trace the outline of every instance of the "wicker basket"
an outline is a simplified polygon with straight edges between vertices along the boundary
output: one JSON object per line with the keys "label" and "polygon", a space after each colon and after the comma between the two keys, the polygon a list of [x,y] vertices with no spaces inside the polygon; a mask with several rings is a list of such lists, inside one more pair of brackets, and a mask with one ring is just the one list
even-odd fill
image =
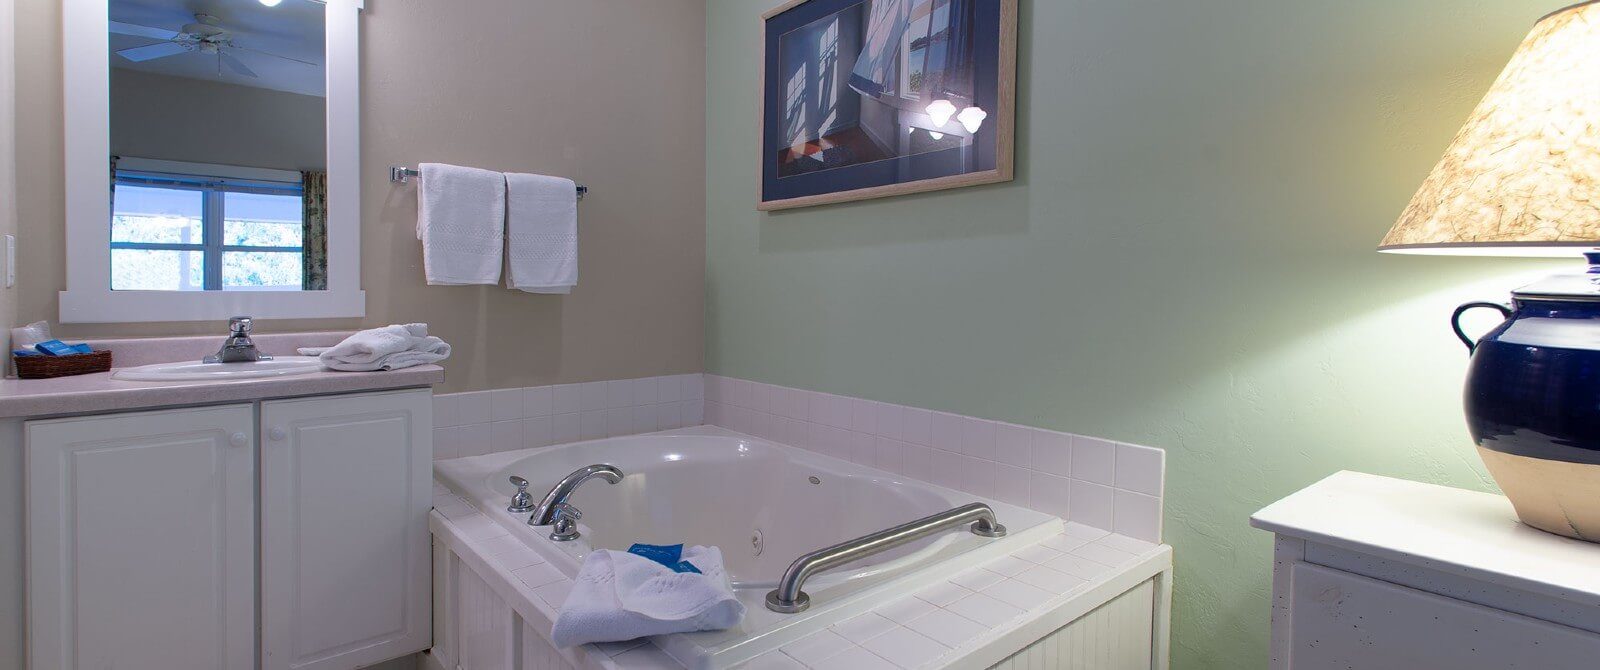
{"label": "wicker basket", "polygon": [[62,356],[37,355],[33,356],[13,356],[18,377],[24,379],[40,379],[78,375],[109,371],[112,366],[112,352],[108,350],[97,350],[91,353]]}

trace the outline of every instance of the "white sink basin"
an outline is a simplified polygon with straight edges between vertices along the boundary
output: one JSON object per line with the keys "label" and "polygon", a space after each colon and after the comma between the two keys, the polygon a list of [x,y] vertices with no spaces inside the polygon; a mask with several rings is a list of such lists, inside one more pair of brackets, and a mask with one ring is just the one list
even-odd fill
{"label": "white sink basin", "polygon": [[247,379],[304,374],[318,371],[322,368],[318,358],[309,356],[279,356],[272,359],[253,362],[225,363],[206,363],[193,361],[156,364],[120,369],[113,372],[112,378],[133,381],[179,381]]}

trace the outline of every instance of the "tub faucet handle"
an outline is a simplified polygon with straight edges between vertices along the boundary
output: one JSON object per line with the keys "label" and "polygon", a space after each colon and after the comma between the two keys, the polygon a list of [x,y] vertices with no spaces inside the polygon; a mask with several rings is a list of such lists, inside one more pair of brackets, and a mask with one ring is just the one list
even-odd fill
{"label": "tub faucet handle", "polygon": [[526,490],[530,483],[523,477],[512,475],[509,479],[511,484],[516,485],[516,492],[511,498],[508,511],[514,513],[525,513],[534,510],[534,505],[531,496]]}
{"label": "tub faucet handle", "polygon": [[567,503],[559,503],[554,506],[552,529],[548,539],[560,542],[573,540],[580,536],[576,523],[582,516],[581,510]]}

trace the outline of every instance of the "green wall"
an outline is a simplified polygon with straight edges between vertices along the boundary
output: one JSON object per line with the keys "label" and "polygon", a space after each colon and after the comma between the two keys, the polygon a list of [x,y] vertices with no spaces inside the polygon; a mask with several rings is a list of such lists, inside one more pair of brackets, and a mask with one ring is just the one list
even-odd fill
{"label": "green wall", "polygon": [[707,107],[708,235],[707,367],[710,372],[1161,446],[1169,453],[1165,536],[1177,553],[1174,668],[1265,668],[1271,537],[1246,525],[1255,509],[1337,470],[1350,469],[1481,489],[1492,488],[1466,436],[1458,405],[1465,355],[1444,324],[1452,306],[1469,298],[1498,296],[1550,262],[1380,255],[1372,250],[1535,19],[1559,5],[1521,0],[1356,0],[1341,2],[1214,0],[1021,0],[1017,178],[1013,183],[766,215],[756,212],[758,16],[778,0],[708,1]]}

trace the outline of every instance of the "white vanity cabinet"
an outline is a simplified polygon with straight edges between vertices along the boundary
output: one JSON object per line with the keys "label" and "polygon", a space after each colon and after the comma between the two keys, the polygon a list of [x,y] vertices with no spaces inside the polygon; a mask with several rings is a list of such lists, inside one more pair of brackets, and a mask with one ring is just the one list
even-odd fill
{"label": "white vanity cabinet", "polygon": [[352,669],[423,650],[430,644],[428,511],[431,499],[431,393],[419,389],[28,421],[25,425],[27,595],[29,667],[38,670],[109,668],[192,670]]}
{"label": "white vanity cabinet", "polygon": [[255,444],[251,404],[27,422],[26,466],[29,666],[37,670],[106,668],[247,669],[255,664]]}
{"label": "white vanity cabinet", "polygon": [[262,402],[261,407],[261,503],[262,669],[267,670],[334,670],[368,665],[425,649],[431,644],[431,542],[426,520],[432,501],[431,395],[427,390]]}
{"label": "white vanity cabinet", "polygon": [[1342,471],[1267,507],[1252,517],[1252,524],[1275,533],[1271,658],[1273,670],[1410,670],[1417,667],[1474,670],[1595,668],[1600,657],[1600,546],[1551,534],[1518,523],[1509,502],[1502,496]]}

